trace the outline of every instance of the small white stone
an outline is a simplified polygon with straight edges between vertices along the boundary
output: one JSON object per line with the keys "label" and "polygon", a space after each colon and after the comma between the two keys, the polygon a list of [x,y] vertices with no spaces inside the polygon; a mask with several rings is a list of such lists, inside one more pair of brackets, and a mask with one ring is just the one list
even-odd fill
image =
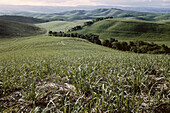
{"label": "small white stone", "polygon": [[75,91],[76,90],[75,86],[67,83],[65,83],[65,86],[69,89]]}

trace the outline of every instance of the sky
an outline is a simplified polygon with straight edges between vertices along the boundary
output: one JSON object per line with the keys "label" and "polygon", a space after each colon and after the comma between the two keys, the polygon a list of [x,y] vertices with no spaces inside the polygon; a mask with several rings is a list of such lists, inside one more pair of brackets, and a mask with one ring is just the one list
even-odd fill
{"label": "sky", "polygon": [[122,6],[129,7],[127,6],[134,7],[170,7],[170,0],[0,0],[0,4],[3,5],[27,5],[44,6],[71,6],[86,5],[99,6],[97,5],[114,6]]}

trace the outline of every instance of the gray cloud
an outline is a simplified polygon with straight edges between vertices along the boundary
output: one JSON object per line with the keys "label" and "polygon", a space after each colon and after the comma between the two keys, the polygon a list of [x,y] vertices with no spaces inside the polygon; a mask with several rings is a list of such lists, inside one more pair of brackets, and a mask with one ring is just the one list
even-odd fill
{"label": "gray cloud", "polygon": [[170,6],[170,0],[91,0],[92,2],[101,3],[107,5],[114,5],[112,6],[116,5],[131,6],[135,6],[140,7],[138,6],[144,7],[144,6],[148,7],[146,6],[155,7],[166,7]]}
{"label": "gray cloud", "polygon": [[170,0],[11,0],[13,1],[9,0],[2,0],[1,2],[0,0],[0,4],[6,4],[23,5],[57,5],[61,6],[60,5],[68,6],[85,5],[99,5],[116,6],[125,6],[142,7],[148,7],[146,6],[153,7],[170,7]]}

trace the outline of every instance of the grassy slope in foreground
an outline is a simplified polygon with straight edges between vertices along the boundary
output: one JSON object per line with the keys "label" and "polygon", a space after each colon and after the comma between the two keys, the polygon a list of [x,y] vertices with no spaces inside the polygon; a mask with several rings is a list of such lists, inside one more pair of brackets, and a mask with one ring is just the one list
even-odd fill
{"label": "grassy slope in foreground", "polygon": [[16,37],[30,36],[40,34],[44,32],[46,30],[40,29],[42,28],[37,27],[34,25],[27,24],[16,22],[10,21],[0,20],[0,38]]}
{"label": "grassy slope in foreground", "polygon": [[170,25],[150,22],[146,21],[133,20],[125,19],[107,19],[94,23],[93,25],[86,27],[85,26],[82,30],[76,31],[74,32],[83,33],[92,33],[100,35],[100,38],[103,39],[112,38],[110,37],[115,38],[119,40],[142,40],[147,41],[145,40],[152,41],[169,41],[170,39]]}
{"label": "grassy slope in foreground", "polygon": [[[50,110],[57,112],[63,111],[64,113],[69,112],[91,112],[92,110],[95,112],[104,112],[108,111],[113,112],[138,112],[143,111],[148,112],[153,111],[160,112],[159,106],[165,105],[163,111],[168,105],[168,88],[169,84],[168,79],[169,61],[170,57],[167,55],[145,55],[122,52],[90,43],[85,40],[74,38],[51,37],[43,35],[35,36],[22,38],[0,39],[0,106],[4,112],[9,112],[12,110],[20,112],[20,111],[27,112],[35,109],[46,112]],[[51,106],[53,108],[46,109]],[[52,99],[53,104],[50,104]]]}

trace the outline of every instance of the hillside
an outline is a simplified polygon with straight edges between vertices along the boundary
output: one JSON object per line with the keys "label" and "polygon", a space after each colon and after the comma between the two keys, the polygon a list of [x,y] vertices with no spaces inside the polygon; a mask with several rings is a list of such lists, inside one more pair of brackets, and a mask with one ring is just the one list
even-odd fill
{"label": "hillside", "polygon": [[75,10],[92,10],[102,8],[116,8],[124,10],[128,10],[144,12],[161,13],[161,14],[164,13],[170,13],[170,8],[162,8],[146,7],[128,7],[112,6],[92,6],[94,7],[90,6],[77,6],[73,7],[65,6],[32,6],[28,5],[30,6],[22,5],[0,5],[1,9],[0,7],[0,14],[23,14],[23,12],[32,13],[57,13],[66,11]]}
{"label": "hillside", "polygon": [[91,21],[89,20],[77,20],[73,21],[51,21],[49,22],[36,24],[38,27],[46,29],[48,31],[52,30],[53,31],[61,31],[65,32],[69,29],[71,29],[71,28],[76,26],[79,25],[83,25],[84,22]]}
{"label": "hillside", "polygon": [[0,20],[6,20],[19,22],[26,23],[34,24],[37,23],[42,23],[47,21],[44,20],[31,17],[18,16],[10,15],[2,15],[4,16],[0,16]]}
{"label": "hillside", "polygon": [[[58,12],[57,10],[55,14],[54,10],[53,13],[49,13],[41,12],[43,13],[33,12],[23,12],[11,13],[9,14],[14,15],[27,16],[32,17],[40,19],[42,19],[37,22],[41,21],[40,22],[44,20],[49,21],[53,21],[58,20],[63,21],[63,20],[67,21],[80,20],[95,19],[101,17],[108,17],[119,18],[134,19],[143,20],[152,21],[169,20],[170,18],[170,14],[160,14],[144,12],[130,11],[130,8],[129,10],[125,10],[114,8],[109,8],[109,7],[107,8],[94,9],[88,10],[89,9],[82,10],[78,9],[76,10],[64,11]],[[33,18],[28,18],[31,19]]]}
{"label": "hillside", "polygon": [[[127,112],[125,111],[134,112],[141,112],[143,111],[150,112],[163,110],[157,105],[163,105],[160,107],[164,107],[163,111],[168,113],[168,94],[169,96],[168,88],[169,84],[168,80],[169,60],[169,55],[159,55],[137,54],[119,51],[94,44],[82,39],[67,37],[51,37],[43,35],[38,36],[32,36],[28,38],[24,38],[0,39],[0,102],[1,112],[31,112],[36,108],[36,112],[63,112],[67,113],[75,112],[79,112],[83,113],[94,109],[94,112],[105,112],[109,111],[114,112]],[[100,107],[100,109],[96,108]],[[150,108],[154,109],[147,109]]]}
{"label": "hillside", "polygon": [[114,38],[124,40],[131,40],[129,39],[142,40],[156,41],[160,40],[165,41],[170,40],[170,36],[169,38],[170,32],[170,25],[166,24],[149,22],[148,21],[144,21],[125,19],[106,19],[98,22],[96,22],[90,26],[87,26],[82,29],[83,30],[74,31],[76,32],[84,34],[89,33],[91,33],[99,35],[101,39]]}
{"label": "hillside", "polygon": [[33,25],[26,24],[17,22],[10,21],[0,20],[0,38],[13,37],[27,36],[36,35],[44,32],[45,31],[40,28]]}
{"label": "hillside", "polygon": [[64,12],[58,13],[48,14],[44,14],[34,15],[35,19],[36,18],[47,20],[65,20],[70,21],[75,20],[92,19],[98,18],[101,17],[105,17],[122,18],[135,19],[142,20],[153,21],[166,20],[170,19],[170,16],[167,14],[157,14],[153,13],[141,12],[132,11],[124,10],[113,8],[111,9],[103,9],[87,10],[76,10]]}

